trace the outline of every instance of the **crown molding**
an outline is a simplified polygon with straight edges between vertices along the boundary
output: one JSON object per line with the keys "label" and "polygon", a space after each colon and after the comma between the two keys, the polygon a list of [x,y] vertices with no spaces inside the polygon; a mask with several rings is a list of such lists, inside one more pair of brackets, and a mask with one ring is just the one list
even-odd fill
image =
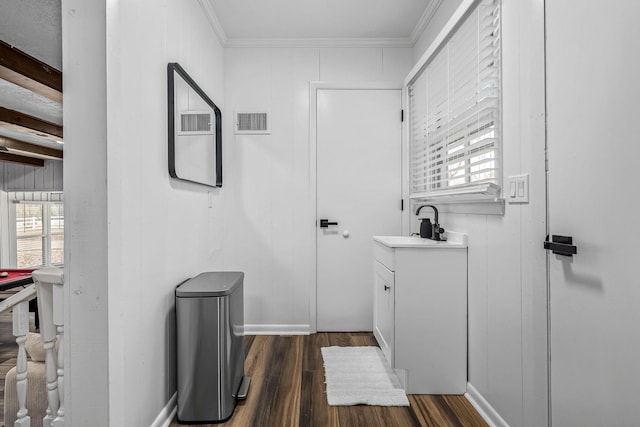
{"label": "crown molding", "polygon": [[218,38],[222,46],[225,48],[229,40],[223,28],[220,23],[216,13],[211,4],[209,0],[197,0],[211,26]]}
{"label": "crown molding", "polygon": [[477,0],[462,0],[461,3],[447,22],[423,54],[418,60],[405,79],[404,84],[405,86],[409,86],[417,77],[422,71],[431,58],[439,48],[462,18],[476,1]]}
{"label": "crown molding", "polygon": [[355,48],[367,47],[376,48],[412,48],[418,40],[442,3],[442,0],[431,0],[408,38],[285,38],[228,38],[209,0],[197,0],[223,47],[246,48],[260,48],[275,47],[288,48],[292,47],[305,48],[325,48],[332,47]]}
{"label": "crown molding", "polygon": [[269,47],[288,48],[294,47],[301,48],[322,48],[337,47],[348,48],[375,47],[380,48],[389,47],[400,48],[398,47],[410,48],[413,46],[408,38],[311,38],[259,39],[251,38],[241,39],[232,38],[227,40],[227,42],[224,47],[241,48],[265,48]]}
{"label": "crown molding", "polygon": [[412,47],[415,45],[432,19],[436,12],[439,8],[443,0],[431,0],[427,6],[427,7],[416,24],[409,38]]}

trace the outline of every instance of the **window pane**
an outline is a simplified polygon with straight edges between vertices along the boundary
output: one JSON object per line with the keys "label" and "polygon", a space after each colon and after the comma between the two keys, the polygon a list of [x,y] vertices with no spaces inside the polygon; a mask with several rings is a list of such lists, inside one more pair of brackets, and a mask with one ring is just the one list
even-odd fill
{"label": "window pane", "polygon": [[62,204],[55,204],[50,206],[50,233],[64,233],[64,210]]}
{"label": "window pane", "polygon": [[22,268],[35,267],[43,265],[43,237],[29,237],[25,238],[17,239],[17,267]]}
{"label": "window pane", "polygon": [[16,205],[16,233],[17,237],[24,236],[42,235],[43,231],[43,225],[42,221],[43,217],[43,205],[39,204],[34,204],[20,203]]}
{"label": "window pane", "polygon": [[51,255],[50,253],[51,258],[50,263],[53,264],[60,264],[64,263],[64,235],[52,235],[51,238]]}

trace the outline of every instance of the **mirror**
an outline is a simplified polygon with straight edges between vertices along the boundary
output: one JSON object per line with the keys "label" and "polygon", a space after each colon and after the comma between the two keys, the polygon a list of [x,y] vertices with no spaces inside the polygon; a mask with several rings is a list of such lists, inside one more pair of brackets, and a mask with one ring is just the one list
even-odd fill
{"label": "mirror", "polygon": [[168,104],[169,174],[174,178],[213,187],[222,187],[221,126],[221,111],[178,63],[169,63],[167,68],[168,80]]}

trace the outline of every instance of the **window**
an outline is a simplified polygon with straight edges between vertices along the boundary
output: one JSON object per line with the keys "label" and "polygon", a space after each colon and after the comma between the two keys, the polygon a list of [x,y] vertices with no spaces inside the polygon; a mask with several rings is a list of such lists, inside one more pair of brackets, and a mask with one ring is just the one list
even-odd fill
{"label": "window", "polygon": [[415,199],[464,194],[495,194],[499,189],[501,174],[500,141],[500,11],[499,0],[483,0],[474,8],[435,53],[425,61],[426,65],[408,84],[410,120],[410,196]]}
{"label": "window", "polygon": [[62,264],[64,260],[64,212],[62,203],[46,202],[20,202],[11,204],[13,211],[15,238],[12,242],[11,254],[12,262],[18,268],[25,268],[38,267],[46,265]]}

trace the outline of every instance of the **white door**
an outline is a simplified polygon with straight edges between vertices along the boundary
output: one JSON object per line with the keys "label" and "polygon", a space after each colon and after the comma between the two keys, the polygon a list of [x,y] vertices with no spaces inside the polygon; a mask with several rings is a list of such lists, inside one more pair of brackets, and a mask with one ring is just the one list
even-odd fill
{"label": "white door", "polygon": [[548,186],[549,232],[553,234],[571,236],[578,252],[573,258],[549,253],[550,289],[551,414],[553,427],[640,426],[638,408],[640,397],[640,223],[638,219],[640,138],[636,129],[640,116],[640,1],[628,0],[614,2],[554,0],[546,3],[547,54]]}
{"label": "white door", "polygon": [[[317,94],[317,269],[317,330],[322,331],[372,331],[373,275],[372,235],[398,235],[401,231],[401,120],[401,90],[350,90],[318,89]],[[332,223],[323,228],[321,223],[324,218]]]}

